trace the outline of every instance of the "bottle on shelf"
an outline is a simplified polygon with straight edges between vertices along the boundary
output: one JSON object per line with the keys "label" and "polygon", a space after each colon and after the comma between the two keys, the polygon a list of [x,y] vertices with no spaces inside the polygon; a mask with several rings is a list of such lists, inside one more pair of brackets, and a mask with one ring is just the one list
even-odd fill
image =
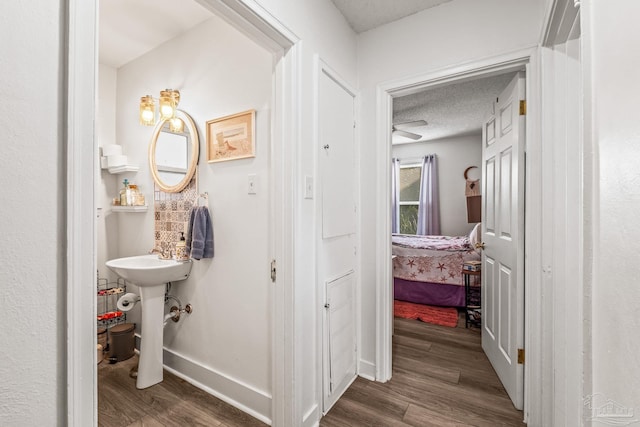
{"label": "bottle on shelf", "polygon": [[132,204],[131,201],[131,190],[130,188],[128,179],[125,178],[123,182],[123,187],[120,192],[120,206],[129,206]]}
{"label": "bottle on shelf", "polygon": [[145,198],[143,193],[139,190],[138,185],[136,185],[130,184],[130,188],[132,189],[132,204],[135,206],[145,206]]}

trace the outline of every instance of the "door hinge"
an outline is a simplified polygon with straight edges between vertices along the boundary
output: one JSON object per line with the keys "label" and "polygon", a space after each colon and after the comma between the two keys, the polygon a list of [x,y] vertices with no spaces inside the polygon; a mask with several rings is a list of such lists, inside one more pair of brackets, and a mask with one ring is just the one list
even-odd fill
{"label": "door hinge", "polygon": [[276,281],[276,261],[274,258],[271,262],[271,266],[270,271],[271,281],[274,282]]}
{"label": "door hinge", "polygon": [[525,350],[523,349],[518,349],[517,359],[517,363],[520,364],[524,364],[525,360]]}
{"label": "door hinge", "polygon": [[519,115],[526,115],[526,100],[520,100],[519,107]]}

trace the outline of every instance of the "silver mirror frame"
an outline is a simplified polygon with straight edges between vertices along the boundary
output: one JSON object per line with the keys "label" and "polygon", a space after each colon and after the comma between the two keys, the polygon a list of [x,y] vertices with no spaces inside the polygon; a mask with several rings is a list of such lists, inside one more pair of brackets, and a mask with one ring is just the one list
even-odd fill
{"label": "silver mirror frame", "polygon": [[185,122],[185,127],[190,136],[191,150],[191,155],[189,161],[188,168],[185,177],[175,185],[171,186],[166,184],[161,180],[156,163],[156,149],[159,136],[164,126],[168,121],[168,119],[162,119],[156,124],[149,146],[149,165],[153,179],[157,186],[162,190],[169,193],[174,193],[182,191],[189,183],[193,177],[199,160],[199,138],[197,129],[193,120],[190,115],[182,110],[176,110],[176,116]]}

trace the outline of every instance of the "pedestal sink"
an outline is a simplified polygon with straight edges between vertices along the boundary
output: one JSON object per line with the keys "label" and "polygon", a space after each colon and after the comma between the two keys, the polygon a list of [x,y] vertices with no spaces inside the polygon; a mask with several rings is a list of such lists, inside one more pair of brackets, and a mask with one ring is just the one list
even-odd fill
{"label": "pedestal sink", "polygon": [[163,328],[165,283],[174,282],[188,278],[192,265],[192,261],[178,261],[170,259],[160,259],[157,255],[153,254],[114,259],[106,262],[107,266],[119,276],[139,287],[142,308],[141,344],[136,387],[141,390],[163,381]]}

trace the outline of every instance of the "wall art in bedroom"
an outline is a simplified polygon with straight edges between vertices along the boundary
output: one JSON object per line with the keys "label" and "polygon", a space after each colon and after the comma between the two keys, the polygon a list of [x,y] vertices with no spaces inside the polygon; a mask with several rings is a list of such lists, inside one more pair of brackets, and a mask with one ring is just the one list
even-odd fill
{"label": "wall art in bedroom", "polygon": [[211,120],[206,122],[207,147],[207,158],[209,163],[253,157],[255,157],[255,143],[254,139],[255,127],[255,110],[250,110],[243,112]]}

